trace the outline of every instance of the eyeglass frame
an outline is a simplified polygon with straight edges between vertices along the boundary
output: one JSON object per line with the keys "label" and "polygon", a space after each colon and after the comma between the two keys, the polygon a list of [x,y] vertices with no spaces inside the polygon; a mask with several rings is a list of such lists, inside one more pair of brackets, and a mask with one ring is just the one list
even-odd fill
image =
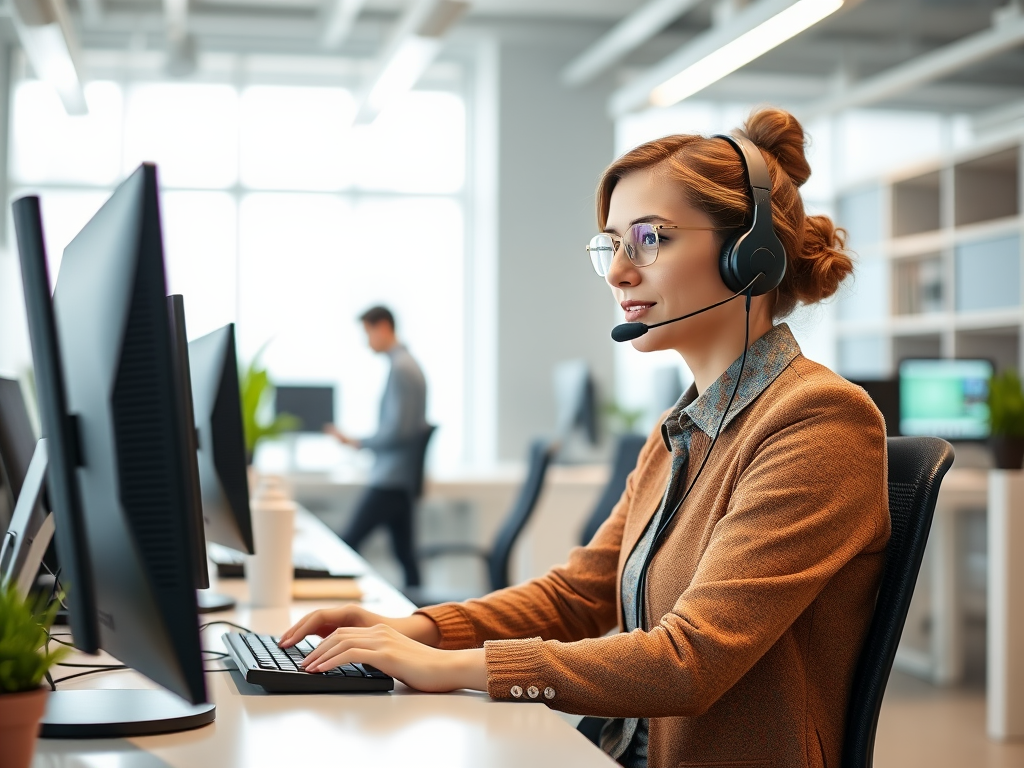
{"label": "eyeglass frame", "polygon": [[[657,239],[655,257],[646,264],[637,264],[629,254],[629,249],[625,250],[631,264],[637,268],[641,268],[652,265],[657,259],[660,254],[660,247],[661,239],[658,231],[665,229],[677,229],[687,231],[724,231],[719,227],[685,227],[677,225],[659,224],[652,224],[648,222],[639,221],[628,227],[627,232],[641,224],[646,224],[652,228]],[[624,242],[624,237],[606,231],[599,233],[591,238],[591,242],[600,235],[607,235],[612,241],[612,259]],[[591,246],[589,243],[585,248],[591,254],[592,264],[600,277],[607,277],[608,271],[603,274],[598,270],[591,252]],[[607,250],[603,248],[599,250]]]}

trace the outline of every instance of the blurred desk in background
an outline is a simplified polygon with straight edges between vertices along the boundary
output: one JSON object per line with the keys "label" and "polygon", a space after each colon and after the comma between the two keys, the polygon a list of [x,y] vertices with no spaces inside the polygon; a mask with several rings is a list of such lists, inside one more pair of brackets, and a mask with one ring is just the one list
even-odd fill
{"label": "blurred desk in background", "polygon": [[[416,534],[418,546],[446,542],[468,543],[481,547],[489,547],[511,507],[525,475],[525,465],[503,465],[487,471],[475,471],[428,477],[418,511]],[[609,467],[605,465],[554,465],[549,470],[541,497],[532,519],[517,544],[512,556],[512,580],[518,582],[542,575],[553,566],[565,562],[571,548],[578,545],[581,532],[608,479]],[[364,488],[364,475],[347,469],[330,474],[295,474],[287,476],[295,498],[336,531],[343,530],[352,507]],[[475,589],[483,593],[487,587],[483,567],[461,558],[446,558],[424,566],[424,577],[429,587],[441,589]],[[376,558],[373,542],[368,542],[363,554],[385,575],[398,577],[398,570]]]}

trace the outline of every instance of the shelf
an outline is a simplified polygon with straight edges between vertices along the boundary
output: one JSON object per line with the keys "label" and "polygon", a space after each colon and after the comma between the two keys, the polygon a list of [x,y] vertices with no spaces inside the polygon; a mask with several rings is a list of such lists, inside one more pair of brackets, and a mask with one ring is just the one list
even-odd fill
{"label": "shelf", "polygon": [[956,227],[1013,216],[1020,215],[1020,148],[1015,146],[1005,150],[960,163],[954,167],[954,222]]}
{"label": "shelf", "polygon": [[945,309],[945,297],[942,255],[938,252],[893,261],[893,313],[897,316],[912,316],[942,313]]}
{"label": "shelf", "polygon": [[941,171],[934,171],[923,175],[894,183],[892,187],[892,235],[897,238],[937,230],[941,227],[941,198],[940,189]]}
{"label": "shelf", "polygon": [[853,249],[858,254],[854,282],[839,298],[836,327],[838,372],[854,379],[893,376],[900,360],[909,357],[983,357],[995,361],[997,369],[1024,364],[1024,215],[1021,196],[1024,189],[1024,136],[987,144],[888,174],[874,182],[862,182],[841,191],[837,199],[838,223],[848,228]]}
{"label": "shelf", "polygon": [[886,250],[892,258],[918,257],[922,254],[941,251],[952,246],[954,240],[953,233],[947,230],[937,230],[918,234],[906,236],[891,240],[887,243]]}

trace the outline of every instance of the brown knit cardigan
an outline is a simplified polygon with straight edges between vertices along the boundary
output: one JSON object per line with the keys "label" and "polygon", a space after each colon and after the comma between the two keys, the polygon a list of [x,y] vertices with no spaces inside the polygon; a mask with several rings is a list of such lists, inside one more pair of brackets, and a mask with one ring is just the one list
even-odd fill
{"label": "brown knit cardigan", "polygon": [[[660,503],[670,472],[670,455],[658,427],[648,439],[620,501],[588,547],[572,549],[567,563],[536,579],[477,600],[435,606],[422,611],[437,623],[445,650],[485,646],[489,695],[511,701],[515,688],[541,691],[536,700],[567,712],[600,717],[650,717],[649,766],[839,767],[847,701],[857,657],[870,621],[889,535],[884,424],[867,394],[824,367],[799,356],[723,432],[704,471],[649,567],[645,615],[661,619],[646,631],[604,635],[622,623],[620,580],[624,562]],[[691,478],[711,439],[696,429],[688,464]]]}

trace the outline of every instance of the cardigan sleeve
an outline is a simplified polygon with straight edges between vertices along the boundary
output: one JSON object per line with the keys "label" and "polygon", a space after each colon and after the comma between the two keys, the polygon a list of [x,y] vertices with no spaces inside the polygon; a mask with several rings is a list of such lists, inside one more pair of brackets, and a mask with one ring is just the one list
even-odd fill
{"label": "cardigan sleeve", "polygon": [[[628,478],[624,492],[608,519],[599,529],[589,545],[572,549],[566,564],[555,568],[542,577],[492,593],[483,598],[457,603],[447,603],[416,611],[431,618],[441,633],[440,648],[450,650],[479,647],[487,641],[536,637],[567,642],[603,635],[618,624],[617,609],[617,571],[624,524],[638,473],[635,469]],[[638,467],[642,467],[651,450],[665,450],[659,430],[655,430],[647,441],[638,459]]]}
{"label": "cardigan sleeve", "polygon": [[508,699],[513,686],[552,689],[550,705],[569,712],[608,717],[696,716],[706,711],[774,645],[843,566],[863,552],[881,557],[888,535],[884,429],[876,408],[858,400],[837,410],[814,403],[803,409],[802,418],[775,432],[752,448],[733,489],[725,515],[717,523],[694,576],[669,613],[650,629],[568,642],[535,638],[516,641],[493,641],[485,643],[489,693],[495,698]]}

